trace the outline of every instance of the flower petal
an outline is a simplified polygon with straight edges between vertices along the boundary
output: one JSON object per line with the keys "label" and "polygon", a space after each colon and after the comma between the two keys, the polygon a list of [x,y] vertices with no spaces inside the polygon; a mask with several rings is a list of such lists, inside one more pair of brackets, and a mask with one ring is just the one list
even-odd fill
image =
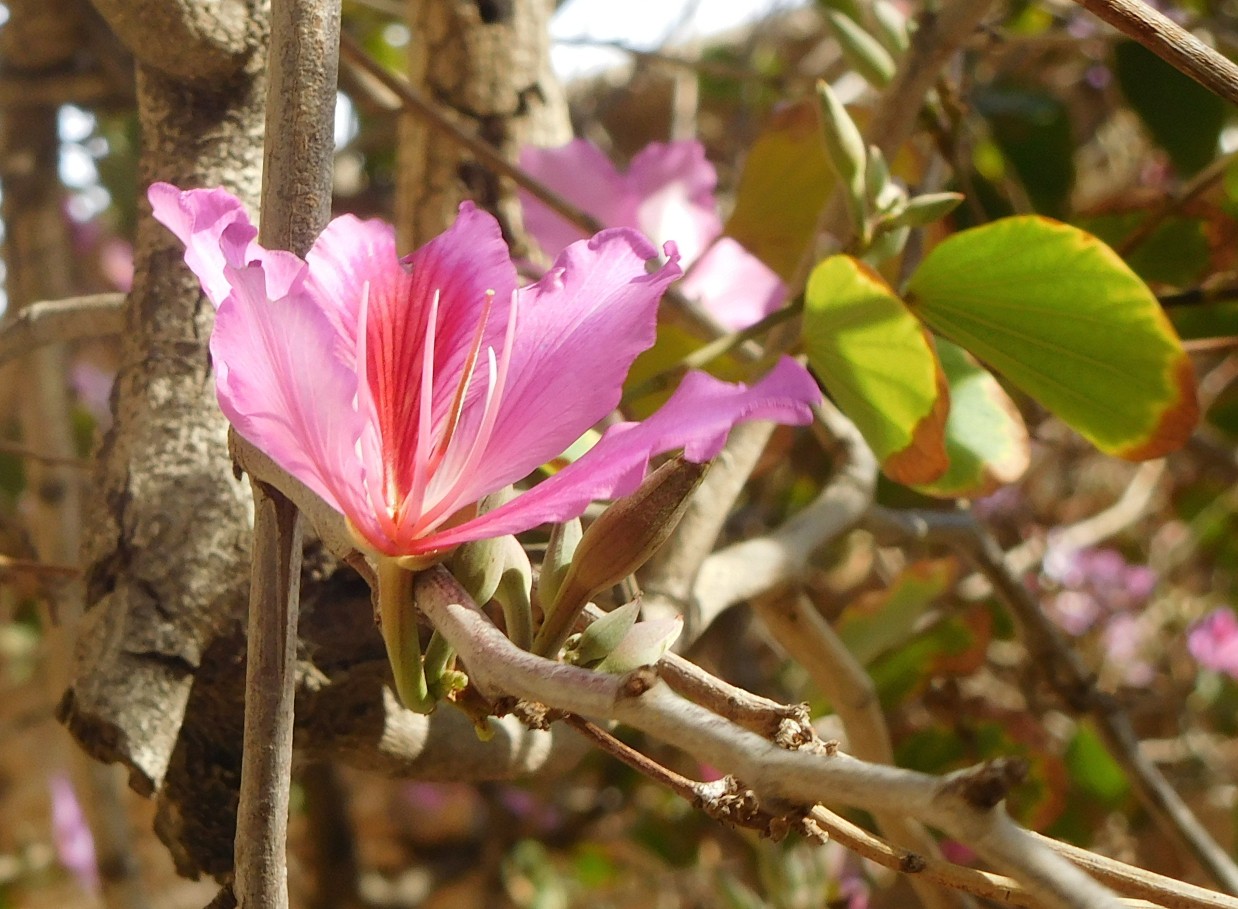
{"label": "flower petal", "polygon": [[523,477],[564,450],[618,405],[625,376],[634,358],[654,343],[657,306],[665,288],[681,274],[672,246],[670,262],[651,275],[646,270],[646,261],[657,255],[653,247],[638,232],[616,228],[568,246],[539,282],[520,291],[515,339],[497,422],[484,453],[455,495],[462,506]]}
{"label": "flower petal", "polygon": [[355,356],[356,336],[362,296],[368,292],[372,298],[397,299],[407,296],[409,280],[407,272],[399,263],[393,226],[379,220],[362,220],[347,214],[332,220],[318,237],[305,258],[309,267],[307,290],[318,298],[320,306],[334,324],[342,342],[342,355],[349,358]]}
{"label": "flower petal", "polygon": [[[367,321],[367,362],[363,373],[373,401],[373,415],[382,441],[383,463],[394,474],[384,479],[392,489],[412,489],[419,428],[424,339],[435,295],[439,297],[433,361],[432,435],[442,434],[479,327],[493,299],[496,312],[505,317],[516,285],[516,272],[496,219],[465,201],[454,224],[406,259],[404,273],[397,282],[382,278],[370,288]],[[488,319],[482,344],[500,348],[507,320],[500,317]],[[485,394],[485,371],[478,371],[468,389],[469,401]],[[325,276],[318,287],[334,285],[341,289],[350,286],[337,269],[335,278]],[[367,265],[381,272],[387,267],[380,262]],[[355,275],[366,274],[357,267]]]}
{"label": "flower petal", "polygon": [[247,234],[250,242],[258,235],[240,201],[223,188],[182,191],[170,184],[157,182],[148,187],[148,196],[154,217],[172,231],[185,246],[184,260],[199,280],[209,300],[217,308],[228,295],[230,288],[225,272],[226,263],[219,243],[225,229],[240,224],[243,233],[232,233],[238,239]]}
{"label": "flower petal", "polygon": [[755,323],[778,308],[786,298],[786,287],[776,273],[731,237],[720,237],[691,268],[679,288],[685,296],[700,303],[720,324],[731,330],[741,330]]}
{"label": "flower petal", "polygon": [[221,272],[231,289],[219,306],[210,345],[220,406],[239,433],[363,529],[374,522],[361,491],[362,468],[355,450],[363,424],[355,406],[357,375],[338,355],[339,339],[331,319],[304,289],[305,263],[290,253],[265,250],[255,244],[242,245],[244,237],[235,227],[221,235],[220,246],[225,265]]}
{"label": "flower petal", "polygon": [[[557,148],[524,147],[520,153],[520,166],[539,181],[551,187],[559,194],[609,227],[637,227],[636,207],[639,200],[632,197],[625,177],[619,173],[606,155],[587,139],[577,139]],[[554,256],[572,243],[585,237],[586,233],[523,190],[520,195],[526,228],[547,255]]]}
{"label": "flower petal", "polygon": [[502,507],[421,541],[421,551],[447,548],[468,541],[518,532],[546,522],[565,520],[578,515],[595,499],[615,498],[633,492],[644,476],[652,456],[682,447],[689,460],[700,462],[716,456],[733,424],[750,420],[767,420],[802,425],[812,421],[811,406],[822,398],[815,380],[795,361],[784,357],[770,373],[752,387],[722,382],[701,372],[689,372],[672,398],[656,413],[642,423],[621,423],[609,428],[594,448],[570,466]]}
{"label": "flower petal", "polygon": [[685,264],[694,263],[704,252],[710,242],[722,232],[722,223],[717,211],[715,195],[717,180],[716,171],[706,158],[703,145],[695,140],[665,143],[650,143],[634,158],[627,174],[628,191],[636,202],[636,227],[659,242],[675,241]]}

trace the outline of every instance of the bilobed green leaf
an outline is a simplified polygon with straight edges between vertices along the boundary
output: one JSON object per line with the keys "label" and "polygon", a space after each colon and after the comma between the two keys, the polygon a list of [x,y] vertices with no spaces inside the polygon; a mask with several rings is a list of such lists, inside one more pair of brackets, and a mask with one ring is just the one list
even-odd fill
{"label": "bilobed green leaf", "polygon": [[826,151],[819,109],[815,99],[807,99],[776,112],[749,150],[738,185],[735,207],[724,231],[786,280],[790,279],[814,235],[820,212],[836,181]]}
{"label": "bilobed green leaf", "polygon": [[1109,247],[1077,228],[1038,216],[1011,217],[953,235],[931,251],[911,278],[907,300],[912,309],[936,331],[959,344],[1036,399],[1105,452],[1133,460],[1155,458],[1183,446],[1198,419],[1193,368],[1177,336],[1151,291]]}
{"label": "bilobed green leaf", "polygon": [[810,276],[805,293],[803,340],[810,364],[839,405],[856,424],[890,478],[905,484],[928,483],[940,477],[947,467],[944,430],[950,402],[946,382],[928,333],[880,276],[869,267],[849,256],[833,256],[819,263]]}
{"label": "bilobed green leaf", "polygon": [[1018,410],[995,378],[960,347],[940,337],[936,342],[936,350],[949,384],[951,405],[946,427],[946,447],[950,463],[946,472],[932,483],[916,486],[919,491],[936,496],[977,498],[991,493],[1000,486],[1017,480],[1027,468],[1030,455],[1028,434]]}

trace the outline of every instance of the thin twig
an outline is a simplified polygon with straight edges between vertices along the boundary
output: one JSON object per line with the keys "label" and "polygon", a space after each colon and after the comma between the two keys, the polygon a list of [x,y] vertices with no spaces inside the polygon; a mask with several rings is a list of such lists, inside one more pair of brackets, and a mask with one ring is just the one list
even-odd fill
{"label": "thin twig", "polygon": [[35,302],[24,307],[11,318],[0,324],[0,365],[50,343],[67,342],[119,334],[123,329],[123,309],[125,295],[120,292]]}
{"label": "thin twig", "polygon": [[291,771],[293,713],[302,539],[301,517],[295,506],[281,492],[253,479],[255,513],[253,564],[247,637],[246,691],[242,767],[235,846],[235,893],[241,909],[288,909],[286,847]]}
{"label": "thin twig", "polygon": [[0,554],[0,578],[13,575],[22,574],[70,579],[80,577],[82,572],[79,567],[71,565],[45,563],[37,561],[15,558]]}
{"label": "thin twig", "polygon": [[[287,909],[288,900],[286,840],[290,791],[303,523],[298,508],[283,492],[251,477],[255,508],[254,543],[247,639],[246,696],[242,766],[235,847],[235,894],[242,909]],[[333,120],[337,83],[340,0],[276,0],[271,5],[271,31],[260,235],[262,245],[305,255],[330,216],[333,152]]]}
{"label": "thin twig", "polygon": [[564,722],[593,742],[596,746],[631,768],[652,780],[668,788],[686,800],[693,801],[699,796],[698,783],[673,771],[620,741],[597,725],[575,714],[568,713],[562,718]]}
{"label": "thin twig", "polygon": [[69,467],[80,470],[88,470],[92,466],[90,462],[80,458],[69,456],[64,456],[37,451],[23,445],[6,441],[0,441],[0,454],[5,454],[54,466],[60,466]]}
{"label": "thin twig", "polygon": [[1164,15],[1138,0],[1076,0],[1079,4],[1171,65],[1203,86],[1231,103],[1238,104],[1238,66]]}
{"label": "thin twig", "polygon": [[966,513],[902,512],[875,507],[869,513],[869,524],[876,532],[908,542],[916,540],[947,545],[962,554],[991,584],[995,595],[1005,604],[1020,627],[1032,663],[1071,711],[1092,717],[1111,755],[1120,763],[1129,776],[1140,799],[1159,825],[1199,861],[1210,876],[1230,893],[1238,893],[1238,868],[1228,854],[1219,846],[1156,767],[1143,752],[1129,719],[1116,701],[1097,690],[1091,674],[1008,564],[996,540]]}
{"label": "thin twig", "polygon": [[[1051,536],[1052,544],[1065,550],[1077,550],[1094,546],[1119,534],[1147,514],[1160,481],[1164,474],[1166,461],[1162,459],[1141,464],[1136,470],[1120,497],[1109,506],[1094,514],[1054,531]],[[1047,549],[1048,541],[1041,539],[1030,539],[1006,553],[1006,565],[1018,577],[1030,570],[1042,560]],[[962,585],[969,598],[979,598],[988,594],[968,578]],[[988,584],[982,575],[974,579]]]}
{"label": "thin twig", "polygon": [[[356,75],[379,85],[394,97],[394,105],[389,102],[384,106],[400,107],[424,120],[434,129],[450,137],[477,158],[482,164],[514,182],[571,223],[590,234],[599,232],[605,225],[512,163],[494,146],[460,127],[440,107],[413,88],[403,76],[393,73],[369,56],[351,36],[344,32],[340,42],[341,60],[347,63]],[[383,101],[381,96],[375,94],[375,100]]]}

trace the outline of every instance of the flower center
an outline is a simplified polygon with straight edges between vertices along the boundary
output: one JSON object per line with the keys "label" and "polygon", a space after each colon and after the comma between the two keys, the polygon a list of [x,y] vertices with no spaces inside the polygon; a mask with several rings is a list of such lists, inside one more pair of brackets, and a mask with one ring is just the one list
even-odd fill
{"label": "flower center", "polygon": [[[511,357],[516,328],[517,298],[513,291],[502,349],[497,356],[494,347],[484,345],[486,332],[494,306],[494,291],[487,291],[481,314],[456,383],[449,410],[437,433],[433,425],[434,382],[448,377],[436,374],[435,351],[441,293],[436,291],[432,300],[423,348],[418,424],[411,485],[402,499],[393,489],[388,503],[400,502],[391,514],[397,525],[397,539],[404,544],[430,532],[463,507],[470,504],[467,480],[486,450],[497,421]],[[484,394],[474,395],[470,404],[469,392],[484,350],[486,363],[486,382]]]}

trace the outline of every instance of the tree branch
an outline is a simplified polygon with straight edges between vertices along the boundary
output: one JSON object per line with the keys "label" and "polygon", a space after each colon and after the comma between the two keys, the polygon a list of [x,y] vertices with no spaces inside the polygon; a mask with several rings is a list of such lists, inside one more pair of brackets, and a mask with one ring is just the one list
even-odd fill
{"label": "tree branch", "polygon": [[794,579],[804,570],[813,552],[851,527],[861,518],[871,503],[877,476],[877,461],[853,424],[827,401],[817,411],[817,425],[832,435],[833,444],[842,449],[844,461],[814,502],[793,516],[770,534],[736,543],[712,554],[703,562],[693,590],[699,611],[698,635],[729,607]]}
{"label": "tree branch", "polygon": [[45,345],[116,335],[123,331],[125,294],[120,293],[102,294],[34,302],[20,309],[0,325],[0,366]]}
{"label": "tree branch", "polygon": [[514,696],[599,719],[614,719],[655,736],[735,775],[763,799],[784,800],[807,806],[822,801],[839,802],[872,811],[906,812],[947,832],[1020,881],[1034,897],[1053,907],[1104,909],[1120,905],[1114,895],[1013,823],[1001,808],[1005,777],[1002,766],[990,765],[941,778],[890,767],[867,764],[816,742],[789,751],[675,694],[648,669],[621,677],[608,676],[546,660],[516,648],[477,608],[446,570],[434,568],[418,575],[416,597],[424,613],[460,654],[475,685],[487,696]]}
{"label": "tree branch", "polygon": [[1238,104],[1238,66],[1161,13],[1138,0],[1075,0],[1083,7],[1214,93],[1233,104]]}

